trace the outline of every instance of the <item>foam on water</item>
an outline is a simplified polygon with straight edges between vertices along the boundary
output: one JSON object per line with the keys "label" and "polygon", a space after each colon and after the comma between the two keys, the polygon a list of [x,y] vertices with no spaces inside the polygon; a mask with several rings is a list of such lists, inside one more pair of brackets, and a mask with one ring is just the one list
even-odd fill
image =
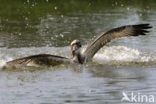
{"label": "foam on water", "polygon": [[[114,61],[119,63],[122,62],[152,62],[156,60],[156,55],[149,55],[151,54],[146,55],[142,52],[139,51],[139,50],[126,47],[127,46],[112,46],[110,47],[105,47],[103,48],[94,56],[93,61],[102,64],[107,64]],[[69,58],[71,53],[69,47],[59,47],[61,48],[55,47],[32,47],[28,48],[14,48],[10,49],[4,48],[0,48],[0,67],[2,67],[6,62],[14,59],[23,57],[31,55],[40,54],[47,54],[58,55],[62,56],[67,57]]]}
{"label": "foam on water", "polygon": [[124,46],[113,46],[111,47],[105,47],[98,52],[94,57],[94,61],[98,61],[97,62],[102,64],[111,62],[115,62],[114,61],[119,63],[120,62],[147,62],[154,61],[154,57],[144,55],[143,53],[136,49],[132,49]]}

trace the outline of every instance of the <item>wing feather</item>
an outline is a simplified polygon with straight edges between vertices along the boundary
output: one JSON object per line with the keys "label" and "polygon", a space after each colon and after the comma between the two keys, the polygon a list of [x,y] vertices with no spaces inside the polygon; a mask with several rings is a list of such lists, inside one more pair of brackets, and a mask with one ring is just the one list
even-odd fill
{"label": "wing feather", "polygon": [[94,56],[97,51],[109,42],[114,39],[117,39],[122,37],[137,36],[142,35],[146,35],[146,33],[150,32],[146,30],[150,28],[153,28],[148,24],[140,24],[136,25],[128,25],[112,29],[108,31],[103,33],[99,36],[92,42],[91,42],[83,52],[82,54],[88,59],[85,60],[91,60],[93,56]]}
{"label": "wing feather", "polygon": [[13,66],[17,67],[22,66],[55,66],[57,65],[70,63],[70,59],[64,57],[52,55],[46,54],[38,54],[40,55],[35,55],[22,58],[17,59],[12,61],[10,61],[6,63],[8,67],[9,66]]}

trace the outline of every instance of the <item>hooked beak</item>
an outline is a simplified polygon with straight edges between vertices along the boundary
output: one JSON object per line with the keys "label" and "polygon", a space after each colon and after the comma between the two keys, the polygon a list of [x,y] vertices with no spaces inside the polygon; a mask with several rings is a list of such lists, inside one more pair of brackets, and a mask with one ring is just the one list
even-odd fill
{"label": "hooked beak", "polygon": [[77,43],[78,46],[81,47],[81,43]]}

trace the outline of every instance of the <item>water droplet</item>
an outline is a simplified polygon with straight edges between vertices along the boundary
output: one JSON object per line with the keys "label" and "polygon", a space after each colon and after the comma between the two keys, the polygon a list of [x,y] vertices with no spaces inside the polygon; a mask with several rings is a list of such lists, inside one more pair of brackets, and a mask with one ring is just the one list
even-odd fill
{"label": "water droplet", "polygon": [[52,40],[55,38],[51,37]]}
{"label": "water droplet", "polygon": [[56,6],[53,8],[56,10],[59,8]]}
{"label": "water droplet", "polygon": [[117,1],[116,3],[115,1],[115,5],[118,5]]}
{"label": "water droplet", "polygon": [[139,16],[142,16],[142,13],[140,13]]}
{"label": "water droplet", "polygon": [[121,4],[121,8],[122,7],[125,5]]}
{"label": "water droplet", "polygon": [[63,39],[64,35],[60,33],[60,35]]}
{"label": "water droplet", "polygon": [[27,16],[26,18],[25,16],[25,20],[28,20]]}
{"label": "water droplet", "polygon": [[127,8],[128,12],[130,9],[128,6]]}
{"label": "water droplet", "polygon": [[65,15],[61,15],[61,18],[65,17],[63,16]]}
{"label": "water droplet", "polygon": [[36,6],[34,5],[36,4],[32,4],[32,7]]}

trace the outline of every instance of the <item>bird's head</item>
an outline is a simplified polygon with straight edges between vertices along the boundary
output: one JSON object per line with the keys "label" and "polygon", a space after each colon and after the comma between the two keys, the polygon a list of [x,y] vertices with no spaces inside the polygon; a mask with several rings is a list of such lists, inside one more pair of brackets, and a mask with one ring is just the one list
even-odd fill
{"label": "bird's head", "polygon": [[71,42],[71,50],[76,52],[77,51],[81,48],[81,44],[79,40],[75,40]]}
{"label": "bird's head", "polygon": [[74,57],[76,53],[77,54],[80,52],[81,44],[79,40],[75,40],[71,42],[71,48],[72,54]]}

